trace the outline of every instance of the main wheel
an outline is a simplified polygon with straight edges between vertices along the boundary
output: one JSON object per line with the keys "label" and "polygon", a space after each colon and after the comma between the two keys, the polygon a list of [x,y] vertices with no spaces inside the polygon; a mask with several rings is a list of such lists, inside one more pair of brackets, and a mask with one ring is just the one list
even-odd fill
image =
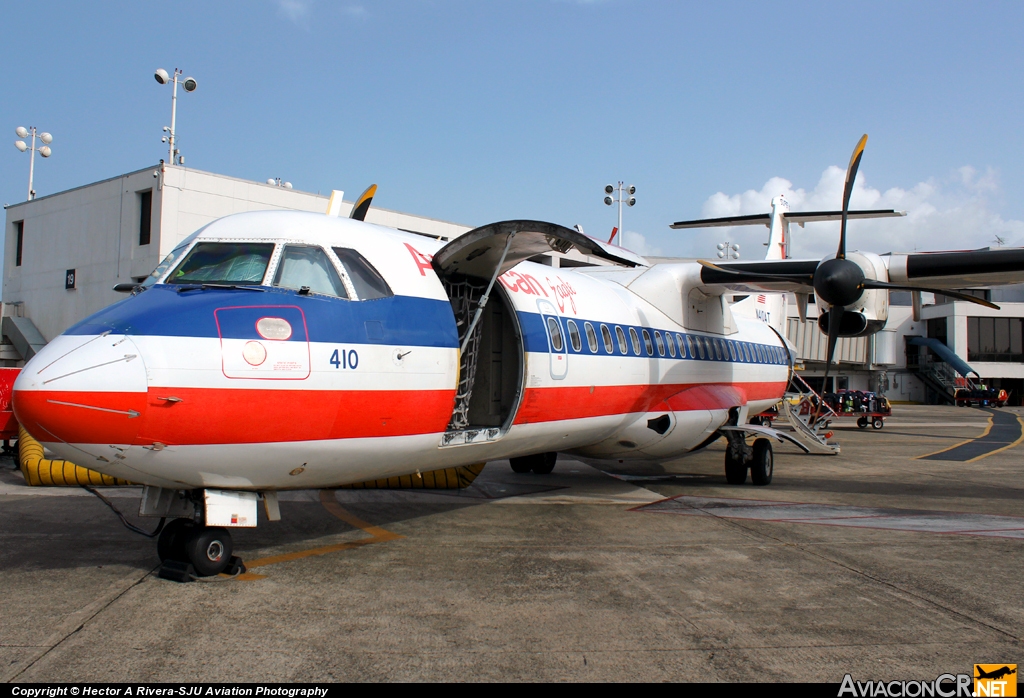
{"label": "main wheel", "polygon": [[186,541],[186,548],[187,556],[198,576],[214,576],[225,570],[231,560],[233,549],[232,539],[227,529],[218,527],[195,527]]}
{"label": "main wheel", "polygon": [[861,429],[865,429],[869,426],[869,421],[867,417],[860,417],[857,421],[857,427]]}
{"label": "main wheel", "polygon": [[884,425],[884,422],[882,418],[877,417],[872,420],[872,427],[877,430],[882,429]]}
{"label": "main wheel", "polygon": [[773,452],[771,442],[767,439],[756,439],[753,445],[753,458],[750,465],[751,478],[754,485],[762,486],[770,484],[773,474]]}
{"label": "main wheel", "polygon": [[554,469],[557,459],[557,452],[548,452],[533,456],[534,460],[532,468],[533,472],[537,474],[550,474]]}
{"label": "main wheel", "polygon": [[741,485],[746,483],[748,466],[743,462],[742,457],[736,458],[732,457],[727,449],[725,459],[725,473],[727,482],[732,485]]}
{"label": "main wheel", "polygon": [[760,418],[760,425],[766,427],[771,427],[772,425],[772,421],[769,417],[765,416]]}
{"label": "main wheel", "polygon": [[182,518],[176,518],[165,525],[158,538],[157,547],[158,556],[161,562],[172,560],[182,562],[187,561],[186,544],[187,539],[194,525],[190,519]]}
{"label": "main wheel", "polygon": [[516,473],[529,473],[532,469],[532,457],[527,456],[525,457],[518,457],[510,458],[510,465],[512,470]]}

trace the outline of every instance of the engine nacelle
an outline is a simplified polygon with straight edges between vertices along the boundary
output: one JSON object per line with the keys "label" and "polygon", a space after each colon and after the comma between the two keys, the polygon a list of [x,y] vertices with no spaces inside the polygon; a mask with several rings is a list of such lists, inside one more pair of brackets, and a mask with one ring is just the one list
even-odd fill
{"label": "engine nacelle", "polygon": [[[839,335],[843,337],[869,336],[878,332],[885,326],[888,318],[889,298],[887,290],[865,290],[855,302],[846,307]],[[889,282],[887,270],[880,256],[874,253],[860,252],[851,252],[846,257],[861,267],[866,279]],[[822,332],[828,333],[829,311],[819,312],[818,325]]]}

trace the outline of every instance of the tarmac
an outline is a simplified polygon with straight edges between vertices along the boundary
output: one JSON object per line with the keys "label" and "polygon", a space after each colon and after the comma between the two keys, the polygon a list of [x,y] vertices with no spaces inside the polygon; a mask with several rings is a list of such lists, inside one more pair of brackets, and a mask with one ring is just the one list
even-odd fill
{"label": "tarmac", "polygon": [[[766,487],[727,485],[723,473],[724,441],[685,459],[616,474],[617,463],[594,468],[562,455],[552,475],[516,475],[504,461],[489,463],[470,489],[448,492],[348,490],[291,492],[281,496],[282,521],[235,531],[235,550],[250,566],[243,578],[182,585],[158,579],[155,542],[128,531],[102,502],[79,488],[27,488],[9,458],[0,465],[0,679],[18,682],[628,681],[840,681],[847,672],[856,680],[933,680],[941,673],[971,673],[974,663],[1022,662],[1024,626],[1024,448],[1004,417],[1024,415],[1022,408],[1005,408],[996,430],[983,409],[897,405],[883,430],[859,430],[850,419],[835,424],[840,456],[802,455],[791,445],[776,445],[774,482]],[[152,530],[155,520],[137,518],[139,488],[116,488],[104,492],[136,524]],[[984,436],[986,446],[962,449],[964,460],[920,459]]]}

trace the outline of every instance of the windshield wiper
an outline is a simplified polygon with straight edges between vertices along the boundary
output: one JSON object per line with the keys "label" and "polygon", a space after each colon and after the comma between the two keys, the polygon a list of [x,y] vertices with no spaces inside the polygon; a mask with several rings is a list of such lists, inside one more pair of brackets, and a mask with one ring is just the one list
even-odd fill
{"label": "windshield wiper", "polygon": [[186,291],[212,289],[228,289],[245,290],[265,292],[267,290],[259,286],[253,285],[227,284],[218,283],[203,283],[199,284],[187,284],[176,285],[178,294]]}

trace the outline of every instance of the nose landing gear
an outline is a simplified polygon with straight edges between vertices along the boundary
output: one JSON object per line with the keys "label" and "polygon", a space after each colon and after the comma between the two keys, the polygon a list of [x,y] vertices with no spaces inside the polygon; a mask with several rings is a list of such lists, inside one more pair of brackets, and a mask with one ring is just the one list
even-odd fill
{"label": "nose landing gear", "polygon": [[158,540],[158,554],[162,563],[158,576],[162,578],[180,582],[189,582],[200,577],[210,577],[224,573],[234,576],[245,571],[245,567],[240,558],[233,556],[233,545],[231,536],[227,528],[202,526],[188,519],[179,518],[174,520],[164,528]]}

